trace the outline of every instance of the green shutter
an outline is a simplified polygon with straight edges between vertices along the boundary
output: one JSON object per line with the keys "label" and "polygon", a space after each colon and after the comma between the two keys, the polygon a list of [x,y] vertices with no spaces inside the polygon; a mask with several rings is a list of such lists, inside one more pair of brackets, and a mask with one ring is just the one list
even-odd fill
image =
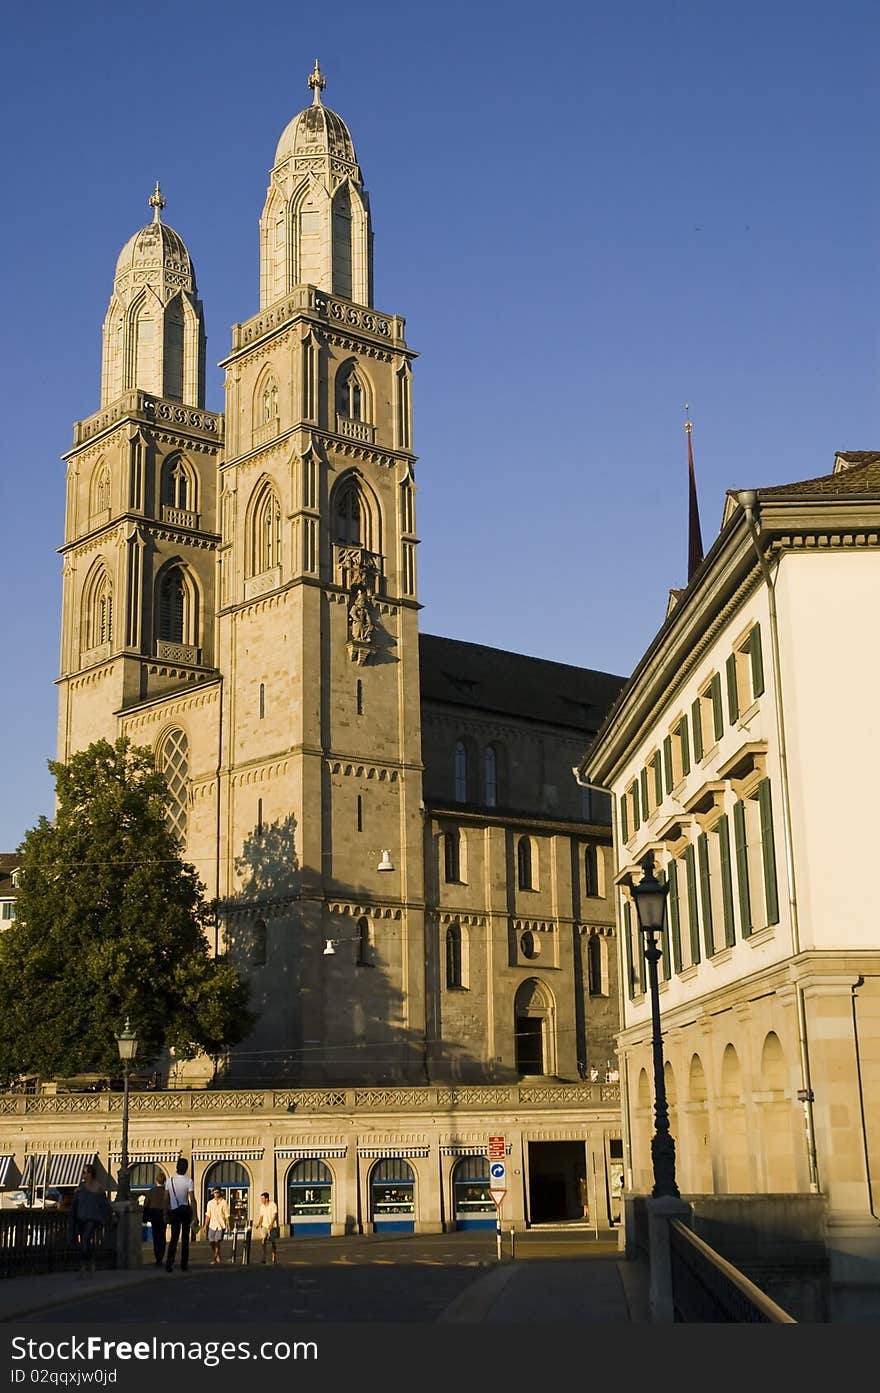
{"label": "green shutter", "polygon": [[628,995],[631,1000],[636,996],[635,979],[633,968],[631,906],[627,901],[623,907],[623,926],[626,962]]}
{"label": "green shutter", "polygon": [[641,770],[640,776],[641,796],[641,800],[643,816],[647,819],[649,811],[648,782],[648,777],[647,766]]}
{"label": "green shutter", "polygon": [[687,776],[690,772],[691,764],[687,717],[682,717],[678,726],[680,740],[682,776]]}
{"label": "green shutter", "polygon": [[707,958],[711,958],[714,954],[714,931],[712,909],[708,841],[706,833],[700,833],[697,844],[699,865],[700,893],[703,923],[704,944]]}
{"label": "green shutter", "polygon": [[671,793],[674,784],[673,776],[672,749],[671,736],[665,736],[663,743],[663,759],[664,765],[665,787],[666,793]]}
{"label": "green shutter", "polygon": [[754,624],[750,634],[750,652],[753,696],[757,697],[764,692],[764,676],[760,624]]}
{"label": "green shutter", "polygon": [[703,756],[704,750],[702,730],[701,705],[699,698],[692,703],[691,712],[691,722],[693,734],[694,760],[699,762]]}
{"label": "green shutter", "polygon": [[634,831],[638,831],[641,822],[640,809],[639,786],[637,779],[631,787],[633,822]]}
{"label": "green shutter", "polygon": [[715,673],[711,682],[711,696],[713,715],[714,736],[716,741],[720,740],[723,734],[723,716],[721,682],[720,674]]}
{"label": "green shutter", "polygon": [[685,858],[688,898],[689,933],[692,965],[701,962],[701,953],[699,935],[699,918],[697,896],[696,869],[694,848],[691,843],[686,849]]}
{"label": "green shutter", "polygon": [[681,948],[680,913],[678,886],[678,863],[674,860],[670,860],[667,870],[670,889],[668,899],[668,912],[672,941],[672,954],[673,968],[675,972],[680,972],[682,967]]}
{"label": "green shutter", "polygon": [[627,795],[625,792],[620,799],[620,813],[621,835],[623,841],[626,842],[629,838],[629,832],[627,802]]}
{"label": "green shutter", "polygon": [[772,813],[770,781],[766,779],[761,782],[758,789],[764,880],[764,891],[767,922],[768,926],[779,922],[778,896],[775,857],[775,848]]}
{"label": "green shutter", "polygon": [[725,946],[732,946],[735,942],[735,924],[728,818],[723,814],[719,819],[717,830],[719,845]]}
{"label": "green shutter", "polygon": [[659,751],[653,757],[654,786],[656,806],[660,806],[663,801],[664,794],[663,785],[661,757]]}
{"label": "green shutter", "polygon": [[734,805],[734,836],[742,938],[748,937],[752,934],[748,865],[748,853],[746,835],[745,808],[743,802],[739,801]]}
{"label": "green shutter", "polygon": [[[667,895],[667,910],[664,916],[661,933],[662,969],[664,980],[669,980],[672,974],[671,968],[668,901]],[[661,883],[665,883],[667,878],[665,870],[659,869],[656,873],[657,878]]]}
{"label": "green shutter", "polygon": [[729,721],[733,724],[738,719],[739,711],[737,684],[736,659],[735,654],[730,654],[726,661]]}

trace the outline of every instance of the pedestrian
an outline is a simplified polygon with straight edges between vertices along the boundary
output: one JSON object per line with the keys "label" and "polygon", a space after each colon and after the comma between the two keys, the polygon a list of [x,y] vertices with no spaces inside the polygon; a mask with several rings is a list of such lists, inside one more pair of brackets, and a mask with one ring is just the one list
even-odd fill
{"label": "pedestrian", "polygon": [[151,1225],[155,1266],[160,1267],[163,1263],[166,1249],[167,1229],[169,1210],[169,1196],[165,1186],[166,1178],[165,1174],[160,1168],[155,1171],[155,1183],[146,1196],[143,1211],[144,1222]]}
{"label": "pedestrian", "polygon": [[69,1223],[71,1240],[80,1253],[80,1275],[95,1271],[95,1263],[92,1253],[95,1234],[101,1226],[109,1225],[112,1219],[112,1211],[107,1195],[94,1166],[90,1164],[85,1167],[82,1179],[74,1195],[70,1210]]}
{"label": "pedestrian", "polygon": [[228,1203],[223,1196],[220,1188],[214,1187],[213,1196],[206,1206],[205,1225],[205,1231],[212,1250],[213,1255],[212,1262],[219,1265],[222,1261],[221,1245],[224,1236],[229,1227],[230,1215]]}
{"label": "pedestrian", "polygon": [[270,1199],[269,1192],[263,1192],[254,1233],[261,1240],[262,1248],[262,1264],[267,1263],[267,1249],[271,1249],[271,1261],[273,1265],[277,1262],[277,1241],[280,1235],[277,1204]]}
{"label": "pedestrian", "polygon": [[188,1164],[186,1158],[180,1157],[176,1165],[176,1174],[166,1179],[165,1188],[169,1197],[169,1220],[171,1231],[165,1259],[165,1270],[170,1273],[173,1269],[178,1240],[180,1240],[180,1271],[188,1271],[190,1228],[198,1220],[193,1181],[187,1174]]}

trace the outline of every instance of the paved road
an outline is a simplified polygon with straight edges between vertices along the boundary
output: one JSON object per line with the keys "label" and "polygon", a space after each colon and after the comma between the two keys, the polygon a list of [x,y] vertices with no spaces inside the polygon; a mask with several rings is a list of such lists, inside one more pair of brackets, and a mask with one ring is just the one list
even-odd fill
{"label": "paved road", "polygon": [[[121,1321],[157,1325],[202,1321],[392,1322],[434,1322],[455,1302],[457,1311],[467,1302],[469,1289],[495,1269],[496,1240],[493,1232],[436,1235],[356,1236],[344,1238],[282,1241],[277,1266],[211,1267],[205,1261],[203,1244],[194,1245],[189,1274],[166,1274],[163,1269],[146,1273],[149,1280],[127,1290],[88,1295],[86,1278],[76,1300],[24,1318],[36,1323]],[[516,1236],[516,1262],[568,1260],[590,1255],[607,1258],[616,1252],[616,1244],[596,1241],[589,1233],[530,1233]]]}

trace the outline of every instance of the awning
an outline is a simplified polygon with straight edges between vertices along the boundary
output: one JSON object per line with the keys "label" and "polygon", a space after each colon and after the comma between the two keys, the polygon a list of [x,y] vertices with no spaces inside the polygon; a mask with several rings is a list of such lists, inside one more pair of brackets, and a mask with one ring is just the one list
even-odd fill
{"label": "awning", "polygon": [[49,1157],[49,1171],[46,1179],[46,1153],[26,1155],[21,1188],[40,1187],[75,1187],[80,1183],[85,1166],[95,1163],[96,1155],[94,1149],[83,1153],[52,1153]]}
{"label": "awning", "polygon": [[279,1159],[322,1159],[326,1157],[340,1158],[347,1156],[347,1146],[343,1145],[317,1147],[301,1147],[280,1145],[275,1148],[275,1157]]}
{"label": "awning", "polygon": [[6,1188],[8,1182],[9,1174],[13,1166],[14,1160],[14,1156],[10,1154],[0,1155],[0,1188]]}
{"label": "awning", "polygon": [[487,1156],[487,1144],[450,1143],[440,1145],[440,1155],[459,1157],[466,1156]]}
{"label": "awning", "polygon": [[[130,1164],[142,1163],[171,1164],[176,1162],[181,1153],[177,1147],[173,1149],[145,1151],[130,1150],[128,1157]],[[121,1163],[121,1149],[112,1147],[108,1154],[109,1162]]]}
{"label": "awning", "polygon": [[417,1158],[430,1156],[430,1148],[426,1146],[409,1146],[407,1147],[394,1147],[358,1148],[358,1156],[364,1158],[388,1159],[395,1158]]}
{"label": "awning", "polygon": [[193,1150],[192,1157],[193,1161],[255,1160],[263,1158],[265,1148],[243,1148],[231,1147],[226,1149],[202,1150]]}

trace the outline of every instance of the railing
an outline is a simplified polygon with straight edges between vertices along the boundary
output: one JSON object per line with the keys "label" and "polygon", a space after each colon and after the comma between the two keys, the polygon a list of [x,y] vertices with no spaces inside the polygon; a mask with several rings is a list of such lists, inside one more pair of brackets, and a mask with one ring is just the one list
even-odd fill
{"label": "railing", "polygon": [[680,1221],[673,1221],[669,1227],[669,1234],[673,1299],[676,1321],[688,1323],[796,1323],[794,1319],[738,1270]]}
{"label": "railing", "polygon": [[[82,1262],[82,1255],[71,1240],[68,1212],[25,1209],[16,1211],[0,1211],[0,1278],[75,1270]],[[104,1270],[114,1268],[116,1257],[114,1230],[108,1226],[95,1231],[91,1252],[95,1267]]]}

